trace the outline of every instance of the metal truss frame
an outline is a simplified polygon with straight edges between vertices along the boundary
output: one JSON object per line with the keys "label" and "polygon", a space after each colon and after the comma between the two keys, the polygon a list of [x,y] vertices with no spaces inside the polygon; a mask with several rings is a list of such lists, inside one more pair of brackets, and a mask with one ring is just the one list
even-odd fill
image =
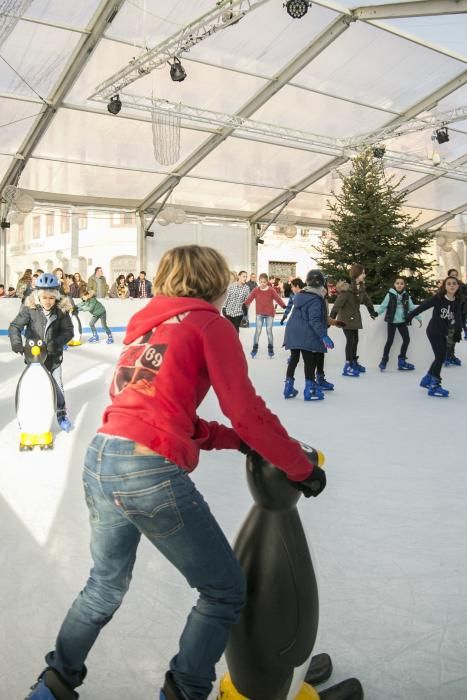
{"label": "metal truss frame", "polygon": [[415,227],[417,229],[432,229],[435,227],[439,227],[440,224],[443,224],[452,219],[459,214],[461,214],[467,211],[467,203],[465,203],[449,211],[426,222]]}
{"label": "metal truss frame", "polygon": [[180,56],[194,46],[218,32],[238,22],[247,14],[270,0],[220,0],[215,7],[194,21],[190,23],[155,47],[144,52],[137,58],[133,59],[130,63],[97,86],[90,99],[99,96],[107,99],[112,96],[120,93],[122,89],[173,59]]}

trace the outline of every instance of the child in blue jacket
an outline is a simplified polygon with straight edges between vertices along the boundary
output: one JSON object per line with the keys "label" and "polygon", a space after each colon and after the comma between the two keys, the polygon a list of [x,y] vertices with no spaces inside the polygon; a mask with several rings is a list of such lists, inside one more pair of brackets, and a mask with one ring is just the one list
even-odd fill
{"label": "child in blue jacket", "polygon": [[284,338],[284,346],[291,351],[291,355],[287,370],[284,392],[284,398],[293,398],[299,393],[294,387],[294,374],[301,354],[303,358],[305,371],[305,378],[304,401],[324,399],[323,389],[316,380],[317,369],[321,366],[325,351],[333,348],[334,344],[327,334],[328,322],[327,306],[324,298],[326,293],[324,277],[320,270],[312,270],[307,274],[305,286],[300,292],[295,295],[293,302],[293,312],[287,325]]}
{"label": "child in blue jacket", "polygon": [[[382,359],[379,365],[381,372],[385,370],[389,359],[389,355],[395,335],[397,329],[402,337],[402,344],[398,358],[398,370],[414,370],[415,366],[407,361],[406,354],[410,341],[410,337],[407,325],[407,315],[416,307],[405,287],[405,281],[403,277],[396,277],[393,287],[389,289],[383,301],[380,305],[378,314],[381,315],[385,312],[384,319],[387,323],[387,340],[384,347]],[[420,325],[421,327],[421,320],[417,319]]]}

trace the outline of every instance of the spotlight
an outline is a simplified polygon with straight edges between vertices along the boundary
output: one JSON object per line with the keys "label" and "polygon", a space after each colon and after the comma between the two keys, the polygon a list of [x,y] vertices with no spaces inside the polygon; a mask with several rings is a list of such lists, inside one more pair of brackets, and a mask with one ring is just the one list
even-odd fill
{"label": "spotlight", "polygon": [[384,145],[380,145],[382,146],[378,146],[373,149],[373,157],[377,159],[381,159],[384,158],[385,153],[385,149],[386,150]]}
{"label": "spotlight", "polygon": [[170,76],[173,82],[181,82],[188,76],[180,61],[177,57],[173,57],[173,62],[170,66]]}
{"label": "spotlight", "polygon": [[119,94],[112,96],[107,106],[109,113],[116,115],[120,112],[122,107],[122,103],[119,98]]}
{"label": "spotlight", "polygon": [[435,130],[434,135],[434,139],[440,144],[444,143],[449,141],[448,129],[445,127]]}
{"label": "spotlight", "polygon": [[148,229],[144,231],[145,238],[149,237],[152,238],[154,237],[154,232]]}
{"label": "spotlight", "polygon": [[288,0],[282,5],[286,8],[288,15],[295,19],[299,19],[303,17],[308,11],[312,4],[310,0]]}

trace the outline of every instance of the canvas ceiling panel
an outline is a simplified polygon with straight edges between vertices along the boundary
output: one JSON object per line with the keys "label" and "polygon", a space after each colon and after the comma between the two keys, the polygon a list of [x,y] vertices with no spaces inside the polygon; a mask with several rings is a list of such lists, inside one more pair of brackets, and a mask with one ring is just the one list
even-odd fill
{"label": "canvas ceiling panel", "polygon": [[95,12],[100,4],[100,0],[80,0],[76,3],[69,0],[34,0],[27,12],[25,16],[66,25],[81,29],[86,28]]}
{"label": "canvas ceiling panel", "polygon": [[392,118],[391,114],[364,107],[337,99],[298,88],[289,86],[285,86],[251,117],[252,119],[280,125],[330,137],[345,137],[368,132],[385,124]]}
{"label": "canvas ceiling panel", "polygon": [[386,24],[433,45],[460,55],[467,59],[467,15],[459,13],[454,15],[443,15],[385,20],[382,25]]}
{"label": "canvas ceiling panel", "polygon": [[[0,61],[0,91],[21,96],[36,97],[34,91],[26,84],[24,80],[37,92],[44,98],[48,96],[59,77],[66,63],[80,39],[80,34],[27,22],[20,21],[1,47],[2,55],[17,72],[16,74],[4,61]],[[25,79],[22,81],[19,74]]]}
{"label": "canvas ceiling panel", "polygon": [[293,83],[390,111],[401,112],[465,70],[465,66],[461,62],[436,53],[418,45],[367,24],[359,22],[353,25],[295,77]]}
{"label": "canvas ceiling panel", "polygon": [[299,21],[292,19],[285,10],[282,2],[268,2],[250,13],[237,24],[220,32],[194,47],[190,52],[190,56],[218,65],[263,75],[269,78],[275,74],[306,46],[339,15],[331,10],[314,5],[304,18]]}
{"label": "canvas ceiling panel", "polygon": [[246,216],[262,206],[282,192],[278,189],[264,188],[204,180],[189,177],[185,177],[175,189],[172,196],[173,202],[182,205],[209,208],[216,210],[234,210],[240,212]]}
{"label": "canvas ceiling panel", "polygon": [[163,175],[113,170],[115,169],[80,165],[69,163],[61,163],[33,158],[29,160],[21,179],[21,185],[25,188],[54,194],[126,199],[143,199],[151,189],[157,186],[163,179]]}
{"label": "canvas ceiling panel", "polygon": [[[66,109],[61,109],[56,116],[34,152],[35,156],[84,161],[119,167],[132,167],[139,169],[163,172],[173,167],[166,168],[156,162],[153,152],[152,127],[150,123],[118,117],[109,114],[101,115]],[[182,129],[180,135],[180,160],[182,160],[207,138],[206,134],[194,130]]]}
{"label": "canvas ceiling panel", "polygon": [[219,178],[235,182],[254,184],[285,188],[331,160],[331,157],[300,150],[235,138],[231,138],[218,147],[205,158],[201,162],[192,172],[193,176]]}
{"label": "canvas ceiling panel", "polygon": [[162,3],[158,0],[130,0],[125,3],[106,32],[107,37],[129,42],[139,46],[147,46],[152,47],[160,43],[213,8],[214,4],[213,0],[191,0],[187,2],[180,2],[180,0],[166,0]]}
{"label": "canvas ceiling panel", "polygon": [[299,217],[303,217],[329,219],[331,214],[328,208],[327,203],[329,197],[325,195],[304,193],[298,195],[292,200],[285,210],[285,213]]}
{"label": "canvas ceiling panel", "polygon": [[0,155],[0,180],[2,179],[12,161],[12,158],[8,156]]}
{"label": "canvas ceiling panel", "polygon": [[415,191],[409,195],[406,201],[409,206],[413,206],[446,210],[454,209],[467,201],[467,183],[455,180],[448,180],[444,178],[440,178]]}
{"label": "canvas ceiling panel", "polygon": [[413,154],[419,158],[426,159],[428,164],[432,165],[431,160],[434,148],[439,153],[443,161],[449,162],[467,153],[467,134],[450,131],[450,139],[447,143],[440,144],[432,140],[433,128],[427,130],[409,133],[409,134],[391,139],[386,139],[385,143],[388,150],[405,153],[407,155]]}
{"label": "canvas ceiling panel", "polygon": [[0,148],[2,152],[14,154],[19,148],[22,142],[35,120],[37,116],[42,110],[42,105],[34,104],[18,100],[0,99]]}
{"label": "canvas ceiling panel", "polygon": [[[467,85],[465,85],[454,91],[438,102],[437,106],[432,112],[433,114],[437,114],[460,107],[465,107],[467,104]],[[457,122],[455,126],[457,128],[458,124]]]}
{"label": "canvas ceiling panel", "polygon": [[[183,82],[172,82],[168,67],[158,70],[128,86],[125,91],[132,94],[149,96],[153,93],[156,97],[182,103],[201,108],[230,113],[234,112],[240,107],[265,84],[264,80],[185,60],[183,62],[189,77]],[[133,48],[107,40],[102,39],[75,85],[67,96],[66,101],[79,105],[86,104],[96,107],[96,103],[86,100],[100,83],[125,66],[137,53]],[[101,109],[106,112],[106,105],[102,104]]]}

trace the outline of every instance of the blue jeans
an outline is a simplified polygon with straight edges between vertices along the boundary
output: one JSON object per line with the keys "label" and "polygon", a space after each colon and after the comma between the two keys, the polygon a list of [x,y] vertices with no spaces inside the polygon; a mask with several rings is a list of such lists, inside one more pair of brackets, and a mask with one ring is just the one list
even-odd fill
{"label": "blue jeans", "polygon": [[189,700],[205,700],[210,693],[215,676],[215,665],[224,651],[231,625],[237,621],[246,596],[244,575],[230,545],[187,472],[161,456],[136,454],[134,441],[97,434],[87,450],[83,475],[85,496],[90,515],[92,568],[87,582],[65,617],[58,636],[55,650],[46,656],[47,665],[56,670],[71,688],[79,687],[86,674],[85,660],[101,629],[112,619],[129,587],[141,535],[145,536],[182,574],[192,588],[196,588],[200,593],[196,606],[191,610],[179,642],[179,651],[169,664],[176,683]]}
{"label": "blue jeans", "polygon": [[273,347],[273,335],[272,331],[273,323],[273,317],[264,315],[256,315],[256,327],[253,344],[254,346],[258,346],[259,338],[261,334],[263,326],[264,324],[266,327],[268,342],[268,347],[271,348]]}

